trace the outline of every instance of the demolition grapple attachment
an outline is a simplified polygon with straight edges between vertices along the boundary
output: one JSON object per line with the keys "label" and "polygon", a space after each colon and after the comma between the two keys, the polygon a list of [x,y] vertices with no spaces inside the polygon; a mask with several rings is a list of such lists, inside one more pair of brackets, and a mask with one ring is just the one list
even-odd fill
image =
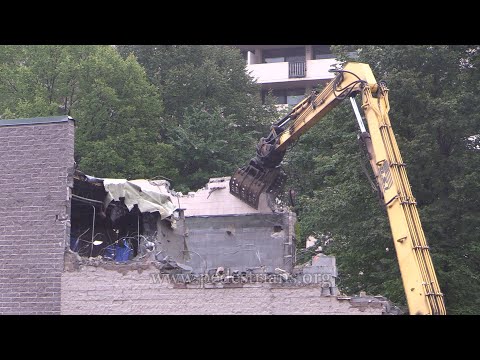
{"label": "demolition grapple attachment", "polygon": [[264,192],[275,198],[281,190],[286,180],[286,175],[280,166],[272,169],[264,168],[263,169],[252,164],[238,169],[230,179],[230,193],[249,205],[254,208],[258,209],[260,194]]}

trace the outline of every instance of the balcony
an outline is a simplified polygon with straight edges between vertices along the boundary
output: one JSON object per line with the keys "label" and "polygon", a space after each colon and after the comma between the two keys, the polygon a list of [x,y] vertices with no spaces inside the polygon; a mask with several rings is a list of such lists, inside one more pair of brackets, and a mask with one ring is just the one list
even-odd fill
{"label": "balcony", "polygon": [[[247,65],[247,72],[259,83],[293,82],[307,80],[316,80],[331,79],[334,77],[333,73],[328,72],[332,65],[338,61],[332,57],[327,59],[309,60],[305,62],[287,62],[267,63]],[[301,65],[298,66],[289,64],[297,64],[299,63],[303,63],[303,70]]]}
{"label": "balcony", "polygon": [[291,78],[302,78],[306,77],[306,62],[304,61],[298,61],[294,62],[288,62],[289,68],[289,72],[288,77]]}

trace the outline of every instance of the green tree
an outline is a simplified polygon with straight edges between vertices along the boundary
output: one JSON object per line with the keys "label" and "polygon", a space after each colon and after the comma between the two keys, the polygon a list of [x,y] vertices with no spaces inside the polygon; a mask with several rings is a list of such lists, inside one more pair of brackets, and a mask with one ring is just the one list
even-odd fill
{"label": "green tree", "polygon": [[171,130],[171,143],[176,150],[179,177],[184,180],[174,187],[179,191],[187,191],[191,189],[197,189],[202,186],[212,177],[230,176],[236,168],[243,165],[253,156],[258,135],[240,122],[232,115],[225,115],[222,108],[215,108],[209,111],[202,107],[192,106],[186,110],[181,119]]}

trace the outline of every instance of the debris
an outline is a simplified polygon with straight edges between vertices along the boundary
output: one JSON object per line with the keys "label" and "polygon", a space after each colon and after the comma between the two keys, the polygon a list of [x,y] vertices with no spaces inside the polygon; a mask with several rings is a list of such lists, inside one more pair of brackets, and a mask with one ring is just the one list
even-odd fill
{"label": "debris", "polygon": [[287,281],[289,279],[289,275],[287,271],[284,270],[279,268],[275,268],[275,270],[284,281]]}
{"label": "debris", "polygon": [[[315,237],[311,235],[307,237],[306,244],[306,249],[316,252],[322,252],[323,250],[322,245],[321,247],[319,239],[315,238]],[[318,245],[316,248],[315,246],[318,244]]]}
{"label": "debris", "polygon": [[179,270],[183,272],[192,272],[193,268],[187,265],[180,263],[179,263],[169,256],[160,256],[161,252],[156,255],[157,260],[159,264],[158,268],[162,271],[172,272],[176,270]]}
{"label": "debris", "polygon": [[224,274],[224,268],[222,267],[218,267],[216,271],[216,275],[215,273],[216,276],[220,276]]}
{"label": "debris", "polygon": [[227,283],[232,283],[234,280],[234,276],[232,275],[227,275],[229,276],[224,276],[226,277],[222,280]]}
{"label": "debris", "polygon": [[225,189],[227,187],[225,186],[221,187],[211,187],[208,194],[207,199],[210,197],[211,193],[217,190]]}
{"label": "debris", "polygon": [[306,248],[309,248],[314,246],[318,240],[314,237],[310,235],[310,237],[309,235],[306,241]]}

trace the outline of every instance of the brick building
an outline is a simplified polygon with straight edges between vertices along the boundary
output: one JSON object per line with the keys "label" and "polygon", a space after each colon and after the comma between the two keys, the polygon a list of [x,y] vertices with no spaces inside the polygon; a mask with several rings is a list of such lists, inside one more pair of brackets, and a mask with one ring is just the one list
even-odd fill
{"label": "brick building", "polygon": [[74,162],[74,120],[66,115],[56,117],[7,120],[0,120],[0,310],[1,314],[59,314],[61,306],[61,280],[66,239],[69,233],[70,195]]}

